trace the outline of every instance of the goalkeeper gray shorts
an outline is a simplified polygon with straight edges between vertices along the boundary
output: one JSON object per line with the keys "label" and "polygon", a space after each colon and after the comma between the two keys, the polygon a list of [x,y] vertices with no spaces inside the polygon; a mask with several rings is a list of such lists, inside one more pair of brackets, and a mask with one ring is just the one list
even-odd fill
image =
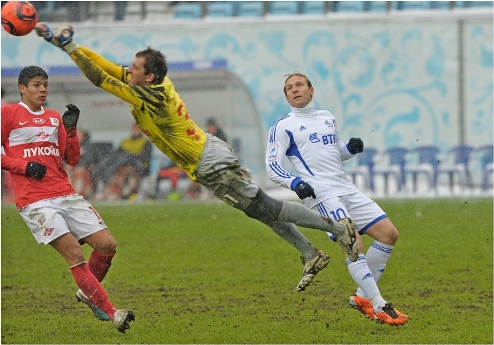
{"label": "goalkeeper gray shorts", "polygon": [[237,158],[229,145],[211,134],[207,134],[207,140],[195,173],[198,182],[210,190],[217,197],[228,204],[240,210],[244,210],[250,205],[251,199],[257,194],[259,187],[253,178],[252,172],[244,167],[240,166]]}

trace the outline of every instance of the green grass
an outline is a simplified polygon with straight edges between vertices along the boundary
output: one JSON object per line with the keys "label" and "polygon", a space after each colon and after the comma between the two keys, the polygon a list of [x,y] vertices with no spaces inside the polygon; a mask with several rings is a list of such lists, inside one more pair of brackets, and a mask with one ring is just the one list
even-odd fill
{"label": "green grass", "polygon": [[[297,251],[274,234],[270,229],[222,203],[161,203],[114,205],[95,204],[118,243],[118,253],[103,284],[116,307],[132,309],[137,317],[126,334],[118,333],[110,323],[96,320],[88,308],[75,300],[76,287],[66,263],[50,246],[37,245],[15,208],[2,206],[2,262],[1,331],[2,343],[72,344],[203,343],[273,343],[462,344],[485,344],[493,342],[493,203],[491,199],[379,200],[380,204],[386,211],[400,232],[400,238],[379,286],[384,298],[412,317],[403,327],[392,327],[371,322],[358,312],[348,307],[347,299],[357,289],[347,270],[343,256],[337,244],[329,241],[324,233],[309,229],[302,230],[312,243],[332,256],[331,264],[304,293],[294,291],[303,269]],[[364,236],[365,243],[370,245],[370,238]]]}

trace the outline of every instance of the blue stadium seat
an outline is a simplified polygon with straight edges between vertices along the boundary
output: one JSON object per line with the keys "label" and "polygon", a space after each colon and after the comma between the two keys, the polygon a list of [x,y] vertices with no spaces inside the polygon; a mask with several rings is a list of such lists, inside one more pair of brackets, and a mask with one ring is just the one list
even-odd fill
{"label": "blue stadium seat", "polygon": [[357,154],[355,158],[356,160],[356,166],[346,169],[346,174],[351,177],[353,183],[357,185],[357,177],[360,176],[363,178],[366,191],[374,192],[373,174],[374,164],[374,158],[378,152],[376,149],[366,147],[362,153]]}
{"label": "blue stadium seat", "polygon": [[369,12],[384,13],[388,12],[387,3],[389,2],[385,1],[365,1],[365,10]]}
{"label": "blue stadium seat", "polygon": [[262,17],[264,14],[264,5],[262,1],[243,1],[237,3],[237,15],[240,17]]}
{"label": "blue stadium seat", "polygon": [[274,15],[294,15],[298,13],[298,11],[299,5],[297,1],[272,1],[270,2],[269,3],[269,14]]}
{"label": "blue stadium seat", "polygon": [[448,10],[452,9],[451,8],[451,1],[432,1],[430,2],[432,10],[433,9]]}
{"label": "blue stadium seat", "polygon": [[425,175],[428,183],[428,191],[435,191],[437,184],[437,168],[439,164],[438,156],[440,152],[439,148],[435,146],[421,146],[412,150],[409,157],[407,157],[407,161],[405,171],[406,174],[412,174],[413,184],[413,192],[417,192],[417,183],[418,175],[421,174]]}
{"label": "blue stadium seat", "polygon": [[301,4],[300,8],[300,12],[303,14],[312,15],[322,15],[326,13],[326,6],[325,1],[302,1]]}
{"label": "blue stadium seat", "polygon": [[445,174],[449,175],[450,192],[454,192],[454,176],[457,175],[459,184],[462,191],[467,187],[471,185],[470,173],[469,170],[470,158],[474,150],[470,145],[458,145],[449,149],[445,156],[441,159],[441,163],[436,171],[438,180],[440,175]]}
{"label": "blue stadium seat", "polygon": [[431,9],[431,2],[429,1],[393,1],[393,8],[399,10],[426,10]]}
{"label": "blue stadium seat", "polygon": [[182,2],[178,4],[175,7],[174,17],[178,19],[198,19],[202,17],[202,7],[201,3],[197,2]]}
{"label": "blue stadium seat", "polygon": [[476,150],[480,155],[481,171],[482,176],[481,181],[482,190],[487,191],[490,184],[492,184],[492,176],[494,173],[494,166],[493,162],[494,154],[494,147],[491,143],[490,145],[486,145],[481,147]]}
{"label": "blue stadium seat", "polygon": [[493,6],[493,1],[456,1],[454,5],[458,8],[492,8]]}
{"label": "blue stadium seat", "polygon": [[365,10],[365,1],[336,1],[338,2],[334,2],[334,6],[333,10],[336,12],[364,12]]}
{"label": "blue stadium seat", "polygon": [[233,2],[229,1],[219,1],[215,2],[208,2],[207,6],[206,15],[210,17],[232,17],[234,14],[234,6]]}
{"label": "blue stadium seat", "polygon": [[375,168],[373,172],[373,177],[378,175],[382,175],[384,179],[384,192],[387,196],[388,192],[388,183],[389,177],[394,177],[396,184],[396,188],[399,193],[404,188],[406,183],[405,176],[405,167],[407,156],[409,152],[408,148],[400,147],[392,147],[381,153],[381,159],[377,158],[375,162],[376,164]]}

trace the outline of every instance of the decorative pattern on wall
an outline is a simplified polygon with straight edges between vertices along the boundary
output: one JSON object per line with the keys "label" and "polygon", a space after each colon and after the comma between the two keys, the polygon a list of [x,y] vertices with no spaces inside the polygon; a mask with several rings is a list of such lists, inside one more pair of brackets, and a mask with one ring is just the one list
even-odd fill
{"label": "decorative pattern on wall", "polygon": [[[266,129],[290,110],[283,93],[284,75],[296,71],[306,74],[311,80],[315,89],[314,101],[317,108],[326,108],[335,115],[343,138],[357,136],[362,137],[367,146],[382,149],[393,146],[435,145],[446,148],[458,144],[463,136],[470,145],[477,146],[492,143],[493,133],[493,25],[492,18],[475,20],[439,19],[425,21],[395,18],[381,21],[365,21],[353,20],[333,22],[326,20],[292,22],[268,21],[230,23],[201,23],[150,25],[99,28],[76,25],[76,43],[92,48],[111,60],[126,64],[130,63],[137,51],[149,46],[163,51],[171,62],[223,59],[228,60],[228,68],[246,83],[259,110],[261,121]],[[21,38],[9,36],[2,31],[2,68],[17,67],[35,64],[42,66],[74,66],[70,58],[32,33]],[[459,25],[464,40],[459,44]],[[464,119],[460,121],[463,106]],[[460,65],[459,56],[464,56]],[[461,104],[460,88],[463,92]]]}

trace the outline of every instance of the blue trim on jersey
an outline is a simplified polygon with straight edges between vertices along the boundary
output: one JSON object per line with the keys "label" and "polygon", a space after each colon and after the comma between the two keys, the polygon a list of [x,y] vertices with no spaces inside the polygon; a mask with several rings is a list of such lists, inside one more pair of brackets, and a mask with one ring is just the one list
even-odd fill
{"label": "blue trim on jersey", "polygon": [[300,177],[296,177],[291,183],[290,188],[294,191],[296,187],[302,180]]}
{"label": "blue trim on jersey", "polygon": [[271,162],[273,163],[269,163],[269,166],[272,171],[277,175],[283,178],[291,178],[295,176],[291,174],[284,170],[278,163],[279,162]]}
{"label": "blue trim on jersey", "polygon": [[287,114],[277,121],[275,123],[271,128],[269,132],[269,143],[272,143],[276,141],[276,129],[279,122],[288,117],[289,117],[289,114]]}
{"label": "blue trim on jersey", "polygon": [[302,157],[299,150],[297,145],[295,143],[293,136],[293,134],[287,130],[285,130],[290,139],[290,145],[286,152],[287,157],[288,156],[293,156],[298,158],[304,166],[310,175],[314,176],[314,175]]}
{"label": "blue trim on jersey", "polygon": [[378,217],[364,227],[359,231],[359,234],[364,234],[367,229],[379,221],[383,219],[388,218],[387,214],[381,215],[383,216]]}

